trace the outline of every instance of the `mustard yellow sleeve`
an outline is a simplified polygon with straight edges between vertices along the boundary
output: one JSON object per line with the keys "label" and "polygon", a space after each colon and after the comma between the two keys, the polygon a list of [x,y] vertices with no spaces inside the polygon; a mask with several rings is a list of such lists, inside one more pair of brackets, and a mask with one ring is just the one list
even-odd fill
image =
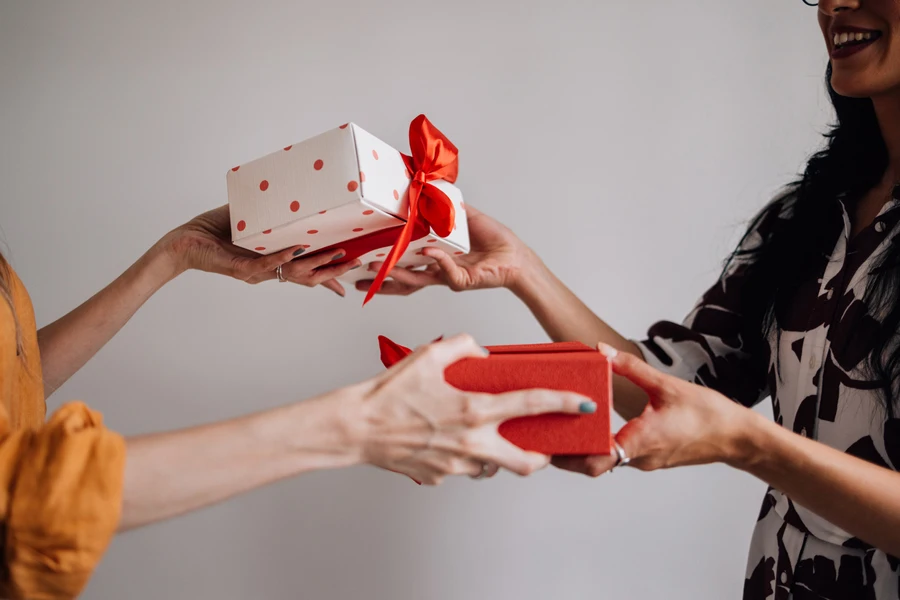
{"label": "mustard yellow sleeve", "polygon": [[10,433],[0,438],[0,518],[3,526],[3,560],[0,566],[0,595],[4,598],[53,599],[74,598],[82,591],[116,531],[120,516],[126,450],[123,437],[104,428],[101,415],[78,401],[62,406],[41,429]]}

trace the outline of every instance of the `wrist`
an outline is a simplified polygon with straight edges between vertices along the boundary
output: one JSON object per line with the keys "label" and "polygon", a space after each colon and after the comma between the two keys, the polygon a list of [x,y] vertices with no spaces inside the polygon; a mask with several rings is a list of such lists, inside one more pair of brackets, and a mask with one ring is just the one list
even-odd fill
{"label": "wrist", "polygon": [[319,397],[299,402],[266,414],[264,438],[274,441],[280,452],[292,457],[292,474],[315,470],[341,468],[362,464],[363,440],[357,408],[359,395],[353,387],[335,391]]}
{"label": "wrist", "polygon": [[179,252],[178,237],[178,231],[174,230],[164,236],[149,250],[147,254],[157,266],[161,273],[165,273],[166,277],[170,280],[175,278],[186,271],[190,269],[183,257],[183,252]]}
{"label": "wrist", "polygon": [[523,244],[516,266],[511,269],[504,286],[511,291],[518,297],[523,300],[537,291],[546,286],[548,271],[545,265],[535,252]]}
{"label": "wrist", "polygon": [[724,457],[720,461],[734,468],[745,471],[752,471],[754,467],[764,457],[764,450],[767,446],[766,440],[770,434],[770,428],[778,426],[750,408],[739,407],[740,417],[732,420],[728,441],[725,445]]}

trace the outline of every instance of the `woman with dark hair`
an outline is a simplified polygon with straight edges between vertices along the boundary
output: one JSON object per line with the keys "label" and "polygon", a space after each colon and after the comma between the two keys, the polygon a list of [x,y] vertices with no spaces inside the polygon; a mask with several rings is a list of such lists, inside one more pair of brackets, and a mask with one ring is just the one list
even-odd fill
{"label": "woman with dark hair", "polygon": [[[469,227],[474,252],[454,259],[433,248],[425,251],[437,264],[421,272],[396,269],[381,293],[408,294],[428,285],[447,285],[456,291],[505,286],[523,300],[553,339],[598,344],[614,358],[616,410],[629,421],[616,437],[621,448],[617,456],[553,460],[559,467],[595,476],[626,463],[643,470],[719,462],[745,470],[770,484],[752,539],[744,598],[898,599],[900,582],[900,337],[900,0],[824,0],[818,4],[818,17],[831,58],[826,80],[837,118],[824,149],[811,158],[802,177],[788,187],[755,218],[715,285],[707,291],[683,324],[663,322],[651,326],[646,341],[629,342],[591,312],[504,226],[469,207]],[[776,424],[748,409],[771,395]]]}
{"label": "woman with dark hair", "polygon": [[434,485],[450,474],[487,477],[500,465],[524,476],[548,464],[550,458],[518,449],[499,435],[498,426],[505,419],[547,412],[594,412],[594,403],[576,394],[533,390],[494,396],[460,392],[444,382],[444,368],[459,359],[486,355],[468,336],[460,336],[423,348],[378,377],[307,400],[229,421],[167,433],[125,439],[104,427],[100,415],[78,402],[63,405],[45,424],[45,397],[58,388],[119,331],[142,304],[164,284],[189,269],[222,274],[253,283],[274,279],[277,271],[287,281],[308,286],[323,285],[339,293],[344,292],[333,278],[359,264],[327,265],[336,256],[302,257],[299,246],[261,258],[231,245],[228,210],[225,206],[200,216],[167,235],[112,284],[72,312],[38,331],[26,289],[0,254],[0,564],[0,598],[73,598],[81,591],[113,534],[189,512],[272,482],[309,471],[366,464],[405,474],[421,483]]}

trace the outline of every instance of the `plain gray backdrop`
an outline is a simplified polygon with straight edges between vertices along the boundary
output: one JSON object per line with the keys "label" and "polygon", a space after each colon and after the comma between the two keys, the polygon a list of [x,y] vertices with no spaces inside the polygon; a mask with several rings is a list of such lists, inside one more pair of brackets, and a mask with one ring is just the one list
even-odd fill
{"label": "plain gray backdrop", "polygon": [[[32,294],[40,325],[59,317],[113,279],[171,227],[224,202],[226,169],[351,120],[404,151],[408,121],[424,111],[461,149],[461,187],[467,201],[507,223],[599,314],[628,336],[639,337],[655,319],[680,320],[712,281],[747,218],[800,169],[830,117],[821,79],[827,62],[814,11],[797,0],[589,2],[479,1],[156,0],[151,2],[4,0],[0,4],[0,223],[5,251]],[[526,480],[507,474],[482,483],[459,478],[435,489],[419,488],[404,477],[365,468],[307,475],[115,540],[84,595],[92,599],[282,598],[402,600],[593,598],[735,598],[741,595],[748,542],[765,486],[747,475],[716,466],[647,474],[623,470],[598,481],[547,469]],[[127,435],[190,426],[306,398],[381,372],[375,336],[384,333],[409,346],[465,330],[484,344],[537,342],[546,339],[525,308],[504,290],[461,294],[434,288],[407,299],[379,298],[362,310],[358,293],[341,300],[326,290],[268,284],[254,287],[213,275],[189,273],[161,291],[98,356],[50,400],[50,410],[67,400],[82,399],[103,412],[109,425]]]}

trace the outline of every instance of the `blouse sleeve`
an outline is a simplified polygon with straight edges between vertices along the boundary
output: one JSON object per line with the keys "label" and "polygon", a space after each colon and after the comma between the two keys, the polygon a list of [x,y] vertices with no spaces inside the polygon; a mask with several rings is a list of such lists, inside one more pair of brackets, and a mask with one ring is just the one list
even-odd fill
{"label": "blouse sleeve", "polygon": [[746,406],[754,406],[769,395],[768,375],[770,347],[763,335],[760,323],[747,321],[742,313],[740,299],[746,282],[747,258],[740,253],[757,247],[790,213],[790,206],[784,196],[772,202],[756,219],[741,242],[738,253],[733,257],[716,283],[706,292],[681,324],[668,321],[657,322],[650,327],[645,340],[637,342],[645,360],[655,368],[688,381],[713,389]]}
{"label": "blouse sleeve", "polygon": [[0,516],[4,531],[4,559],[0,576],[0,596],[5,598],[52,599],[75,598],[83,589],[117,529],[120,515],[125,459],[125,442],[120,436],[104,428],[99,414],[76,402],[62,406],[41,429],[11,432],[5,414],[0,414]]}

